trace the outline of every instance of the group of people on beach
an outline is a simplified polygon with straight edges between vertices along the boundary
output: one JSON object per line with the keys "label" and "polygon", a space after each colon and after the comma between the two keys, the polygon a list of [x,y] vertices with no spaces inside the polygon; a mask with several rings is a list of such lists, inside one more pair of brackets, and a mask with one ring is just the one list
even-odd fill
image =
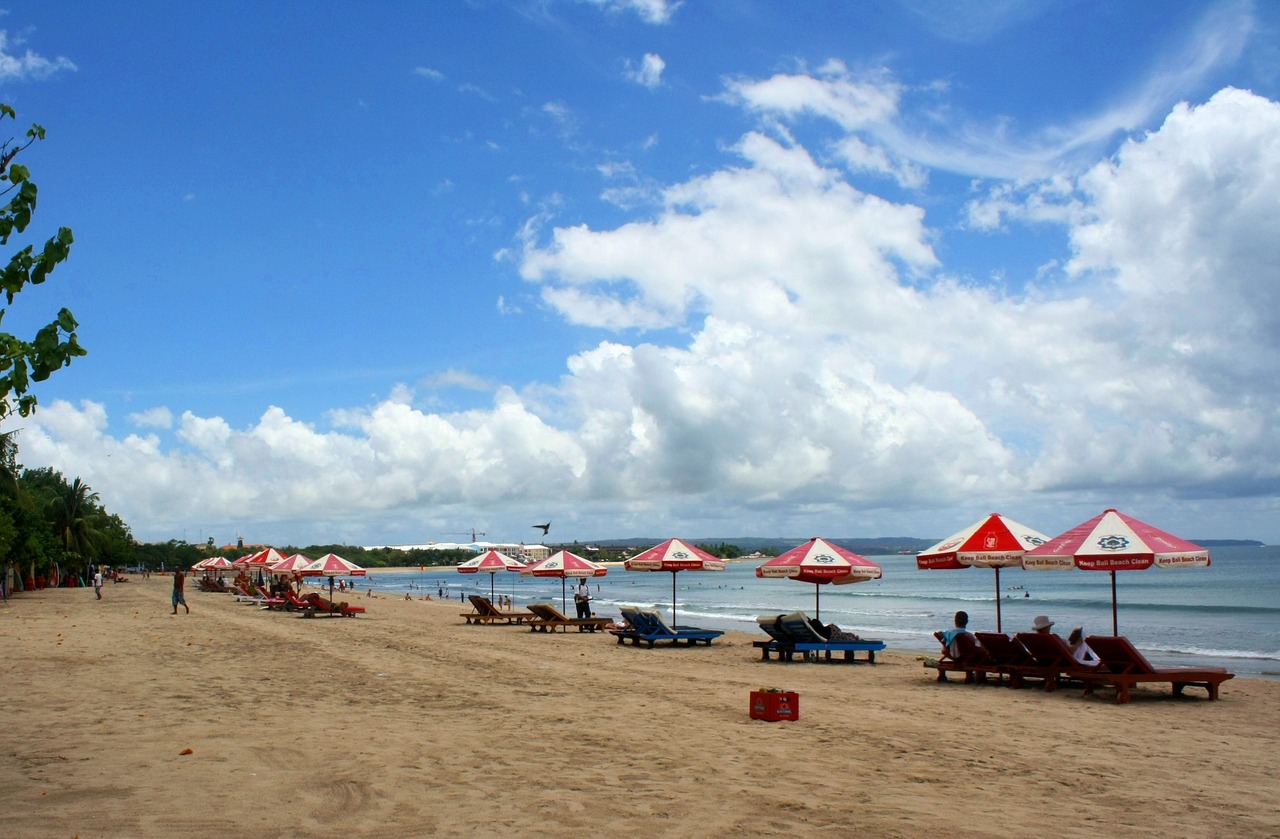
{"label": "group of people on beach", "polygon": [[[969,615],[964,611],[956,611],[954,618],[954,627],[948,630],[936,632],[935,636],[942,644],[946,654],[954,658],[959,658],[962,654],[956,639],[962,634],[970,636],[974,644],[978,644],[977,640],[968,629]],[[1089,647],[1082,627],[1074,627],[1065,642],[1069,648],[1075,661],[1084,666],[1096,666],[1100,663],[1098,657]],[[1051,632],[1055,622],[1045,615],[1039,615],[1032,620],[1032,631],[1042,634],[1056,634]]]}

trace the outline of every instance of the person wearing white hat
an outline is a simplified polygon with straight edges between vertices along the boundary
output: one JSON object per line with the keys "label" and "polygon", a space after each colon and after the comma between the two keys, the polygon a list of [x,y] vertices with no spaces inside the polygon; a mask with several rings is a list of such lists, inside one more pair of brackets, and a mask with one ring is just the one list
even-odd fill
{"label": "person wearing white hat", "polygon": [[1038,633],[1047,634],[1054,625],[1054,621],[1050,620],[1048,616],[1040,615],[1033,618],[1033,630]]}

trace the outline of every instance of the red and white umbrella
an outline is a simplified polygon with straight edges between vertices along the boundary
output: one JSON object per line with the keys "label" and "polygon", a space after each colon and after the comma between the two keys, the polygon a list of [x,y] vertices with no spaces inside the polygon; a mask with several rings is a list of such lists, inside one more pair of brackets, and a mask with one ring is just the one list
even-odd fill
{"label": "red and white umbrella", "polygon": [[234,566],[231,561],[221,556],[217,556],[205,560],[198,564],[202,570],[218,570],[222,571],[229,570]]}
{"label": "red and white umbrella", "polygon": [[672,624],[676,625],[676,574],[681,571],[725,571],[725,562],[703,550],[678,539],[670,539],[625,561],[623,566],[630,571],[669,571],[672,575]]}
{"label": "red and white umbrella", "polygon": [[1000,583],[1000,568],[1021,566],[1024,553],[1048,542],[1049,537],[997,513],[993,514],[918,554],[916,558],[919,569],[956,569],[970,567],[995,568],[997,630],[1002,631]]}
{"label": "red and white umbrella", "polygon": [[607,575],[607,568],[570,552],[562,550],[544,559],[526,566],[520,573],[525,576],[544,577],[558,577],[562,579],[562,611],[567,610],[567,601],[565,591],[565,579],[569,577],[585,578],[603,576]]}
{"label": "red and white umbrella", "polygon": [[286,558],[283,554],[273,548],[267,548],[261,551],[241,557],[233,562],[234,567],[248,570],[259,569],[265,569]]}
{"label": "red and white umbrella", "polygon": [[1154,565],[1166,568],[1210,566],[1209,550],[1109,508],[1099,515],[1067,531],[1024,555],[1022,563],[1027,570],[1067,570],[1074,567],[1085,570],[1110,572],[1113,610],[1113,634],[1119,636],[1115,571],[1144,570]]}
{"label": "red and white umbrella", "polygon": [[815,618],[820,617],[820,586],[824,584],[849,584],[878,579],[883,575],[881,567],[862,556],[831,542],[816,537],[756,567],[756,576],[761,578],[782,577],[815,584]]}
{"label": "red and white umbrella", "polygon": [[329,577],[330,599],[333,595],[335,577],[360,576],[366,576],[367,573],[365,569],[333,553],[329,553],[315,560],[301,569],[299,573],[303,576],[325,576]]}
{"label": "red and white umbrella", "polygon": [[296,573],[300,573],[306,567],[315,561],[299,553],[290,556],[270,566],[271,573],[285,576]]}
{"label": "red and white umbrella", "polygon": [[498,572],[520,572],[527,568],[525,564],[494,549],[491,549],[482,555],[457,565],[457,570],[464,574],[489,573],[491,578],[491,600],[494,595],[494,578]]}

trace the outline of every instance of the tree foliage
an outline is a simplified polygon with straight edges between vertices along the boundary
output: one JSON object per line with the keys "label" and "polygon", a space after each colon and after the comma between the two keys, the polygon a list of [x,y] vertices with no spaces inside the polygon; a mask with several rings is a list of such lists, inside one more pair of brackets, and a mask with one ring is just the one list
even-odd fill
{"label": "tree foliage", "polygon": [[[25,340],[6,332],[0,332],[0,420],[15,410],[27,417],[37,406],[36,396],[29,392],[31,383],[45,380],[55,371],[70,364],[73,358],[85,355],[86,351],[78,342],[76,332],[78,324],[71,312],[63,307],[53,321],[39,329],[32,340]],[[27,166],[16,162],[17,156],[45,137],[45,128],[33,123],[23,141],[5,140],[0,147],[0,185],[9,184],[0,191],[9,200],[0,210],[0,245],[8,245],[12,236],[26,232],[36,208],[38,191]],[[32,243],[15,252],[0,273],[0,287],[9,306],[27,284],[42,284],[56,267],[68,258],[73,240],[72,230],[62,227],[37,251]],[[16,121],[16,113],[10,105],[0,103],[0,126],[6,119]],[[7,311],[0,308],[0,324]]]}

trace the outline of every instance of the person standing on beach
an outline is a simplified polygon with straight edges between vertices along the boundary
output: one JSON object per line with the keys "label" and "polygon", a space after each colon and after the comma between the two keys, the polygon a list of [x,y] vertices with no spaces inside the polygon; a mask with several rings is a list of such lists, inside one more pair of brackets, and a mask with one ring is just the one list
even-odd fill
{"label": "person standing on beach", "polygon": [[101,572],[101,566],[98,567],[93,576],[93,585],[96,597],[96,599],[101,600],[102,596],[103,576]]}
{"label": "person standing on beach", "polygon": [[175,569],[174,574],[173,587],[171,600],[173,608],[172,614],[176,615],[178,605],[181,604],[189,615],[190,610],[185,601],[184,591],[185,575],[180,569]]}
{"label": "person standing on beach", "polygon": [[578,586],[575,588],[574,599],[577,612],[577,618],[582,619],[591,617],[590,606],[591,594],[585,578],[580,578]]}

